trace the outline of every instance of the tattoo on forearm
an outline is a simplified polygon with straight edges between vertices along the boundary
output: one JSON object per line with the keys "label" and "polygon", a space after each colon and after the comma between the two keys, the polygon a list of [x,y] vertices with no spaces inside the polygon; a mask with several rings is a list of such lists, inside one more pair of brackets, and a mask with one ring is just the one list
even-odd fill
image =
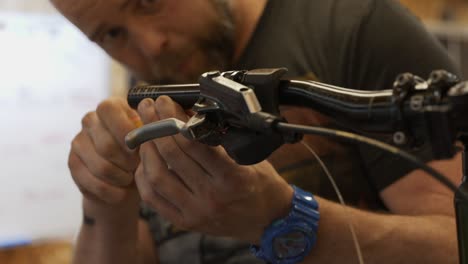
{"label": "tattoo on forearm", "polygon": [[83,214],[83,223],[87,226],[94,226],[96,221],[95,220],[95,219],[85,214]]}

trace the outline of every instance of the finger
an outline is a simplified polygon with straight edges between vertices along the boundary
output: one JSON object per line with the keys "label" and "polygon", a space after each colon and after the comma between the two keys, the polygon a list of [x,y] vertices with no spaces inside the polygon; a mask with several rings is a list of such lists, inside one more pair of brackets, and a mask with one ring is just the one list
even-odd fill
{"label": "finger", "polygon": [[191,190],[178,176],[168,169],[166,164],[159,153],[157,148],[151,141],[142,145],[140,149],[140,155],[142,162],[143,175],[145,176],[146,181],[150,184],[151,188],[162,196],[178,208],[181,209],[191,204],[194,198]]}
{"label": "finger", "polygon": [[[158,152],[165,162],[182,180],[190,190],[198,194],[206,191],[206,188],[203,188],[209,180],[209,174],[194,160],[183,151],[175,141],[174,137],[163,137],[152,141],[156,144]],[[145,122],[158,118],[155,110],[155,106],[148,101],[139,105],[139,112],[144,118]],[[176,137],[183,137],[179,135]]]}
{"label": "finger", "polygon": [[96,112],[89,113],[83,118],[82,123],[83,128],[87,133],[91,139],[94,146],[94,148],[99,155],[123,170],[130,172],[133,172],[136,168],[139,161],[137,153],[129,153],[121,147],[115,138],[107,128],[103,126],[101,121],[98,116]]}
{"label": "finger", "polygon": [[88,197],[92,199],[98,199],[105,202],[110,204],[117,203],[125,199],[126,194],[125,190],[111,185],[104,182],[95,177],[89,171],[84,163],[76,153],[71,152],[69,156],[69,160],[68,165],[70,169],[71,174],[74,181],[84,196]]}
{"label": "finger", "polygon": [[[188,139],[181,135],[174,136],[176,142],[183,151],[185,153],[199,164],[202,164],[203,168],[207,171],[209,175],[224,175],[238,165],[230,158],[222,147],[213,147]],[[173,117],[186,121],[188,118],[183,108],[166,96],[161,96],[156,102],[156,109],[159,116],[162,119]]]}
{"label": "finger", "polygon": [[96,112],[99,118],[102,122],[104,127],[109,131],[115,139],[119,146],[128,153],[132,153],[137,152],[134,150],[130,150],[125,143],[125,137],[128,133],[136,128],[141,125],[140,117],[136,111],[130,108],[125,100],[110,99],[101,103],[97,108]]}
{"label": "finger", "polygon": [[141,117],[142,120],[144,124],[146,124],[154,122],[161,120],[160,119],[155,110],[154,104],[154,100],[150,98],[145,98],[147,99],[142,100],[138,106],[138,113]]}
{"label": "finger", "polygon": [[152,188],[152,184],[146,179],[144,172],[143,163],[141,163],[138,167],[135,173],[135,182],[141,198],[143,202],[147,204],[155,210],[162,216],[170,220],[183,218],[182,213],[175,205],[165,198]]}
{"label": "finger", "polygon": [[75,138],[72,143],[72,150],[80,159],[86,167],[87,167],[91,174],[105,182],[114,185],[123,187],[130,185],[133,181],[133,177],[132,173],[123,170],[100,156],[96,151],[90,138],[86,133],[82,131]]}

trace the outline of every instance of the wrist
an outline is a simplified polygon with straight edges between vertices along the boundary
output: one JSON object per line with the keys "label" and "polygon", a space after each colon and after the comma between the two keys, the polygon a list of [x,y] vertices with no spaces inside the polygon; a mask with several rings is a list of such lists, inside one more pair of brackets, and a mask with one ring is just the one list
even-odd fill
{"label": "wrist", "polygon": [[[100,263],[110,261],[114,263],[123,261],[125,255],[130,254],[134,260],[136,256],[136,247],[138,240],[139,203],[134,198],[118,205],[110,205],[99,201],[83,198],[83,220],[78,238],[77,247],[79,252],[81,247],[81,255],[86,254],[83,250],[87,251],[87,249],[96,250],[113,250],[109,254],[105,254],[95,259]],[[106,261],[98,260],[102,257],[106,258]]]}
{"label": "wrist", "polygon": [[280,190],[273,195],[278,198],[272,198],[276,206],[277,207],[271,206],[276,209],[272,211],[270,216],[269,218],[268,225],[274,221],[274,220],[279,219],[285,217],[289,214],[291,207],[292,199],[293,201],[294,190],[292,186],[286,183],[286,184],[281,185]]}
{"label": "wrist", "polygon": [[283,180],[281,178],[282,182],[279,184],[275,184],[270,186],[266,186],[268,193],[262,197],[267,202],[263,204],[263,210],[258,210],[259,215],[259,219],[256,225],[251,225],[249,229],[245,229],[245,228],[241,231],[247,232],[245,236],[239,238],[245,239],[252,244],[260,244],[261,239],[263,234],[265,230],[270,224],[276,220],[287,216],[290,210],[294,191],[292,187]]}
{"label": "wrist", "polygon": [[270,263],[281,264],[292,264],[301,262],[310,252],[315,245],[317,238],[318,223],[320,216],[318,210],[319,206],[313,195],[300,189],[300,188],[293,186],[294,191],[292,200],[289,211],[286,217],[280,218],[272,222],[264,231],[259,246],[252,246],[250,250],[259,258],[265,260]]}
{"label": "wrist", "polygon": [[102,201],[101,200],[91,199],[83,195],[82,204],[83,212],[84,216],[94,218],[106,219],[106,218],[115,220],[125,218],[128,220],[133,216],[137,218],[140,206],[140,198],[136,189],[129,191],[127,198],[126,199],[116,204],[109,204]]}

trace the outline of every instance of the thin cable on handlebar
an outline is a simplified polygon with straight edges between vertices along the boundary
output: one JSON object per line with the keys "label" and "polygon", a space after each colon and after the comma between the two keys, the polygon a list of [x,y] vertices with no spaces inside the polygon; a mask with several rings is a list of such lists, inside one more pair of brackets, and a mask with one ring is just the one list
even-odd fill
{"label": "thin cable on handlebar", "polygon": [[311,134],[325,136],[342,139],[352,143],[359,143],[368,145],[385,151],[400,157],[414,165],[418,168],[424,171],[455,193],[458,193],[468,202],[468,196],[460,191],[459,193],[457,186],[453,183],[445,176],[420,160],[416,157],[404,151],[385,143],[367,137],[344,131],[320,127],[290,124],[288,123],[280,122],[276,124],[276,130],[283,132],[293,132],[305,134]]}
{"label": "thin cable on handlebar", "polygon": [[[313,155],[320,165],[324,172],[327,176],[331,183],[333,188],[335,191],[342,206],[344,211],[349,215],[348,211],[349,209],[346,204],[340,191],[333,177],[327,167],[323,161],[319,156],[305,141],[301,141],[301,144],[305,146],[308,151]],[[355,246],[359,264],[364,264],[360,245],[355,230],[352,219],[352,217],[348,217],[350,218],[347,218],[348,222],[348,224],[352,237],[354,245]]]}

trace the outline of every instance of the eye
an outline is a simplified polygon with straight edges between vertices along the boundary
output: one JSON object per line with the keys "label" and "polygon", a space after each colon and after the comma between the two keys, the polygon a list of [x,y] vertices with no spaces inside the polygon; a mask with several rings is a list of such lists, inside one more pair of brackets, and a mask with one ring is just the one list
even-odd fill
{"label": "eye", "polygon": [[106,35],[110,38],[115,39],[120,37],[124,33],[122,28],[116,27],[115,28],[111,28],[107,33]]}
{"label": "eye", "polygon": [[110,46],[115,46],[124,42],[126,38],[127,33],[125,29],[121,27],[112,27],[104,33],[101,40],[102,44],[109,47]]}
{"label": "eye", "polygon": [[158,4],[162,1],[160,0],[138,0],[138,8],[143,11],[148,12],[156,11],[158,7]]}
{"label": "eye", "polygon": [[150,6],[158,2],[158,0],[141,0],[139,1],[141,6]]}

